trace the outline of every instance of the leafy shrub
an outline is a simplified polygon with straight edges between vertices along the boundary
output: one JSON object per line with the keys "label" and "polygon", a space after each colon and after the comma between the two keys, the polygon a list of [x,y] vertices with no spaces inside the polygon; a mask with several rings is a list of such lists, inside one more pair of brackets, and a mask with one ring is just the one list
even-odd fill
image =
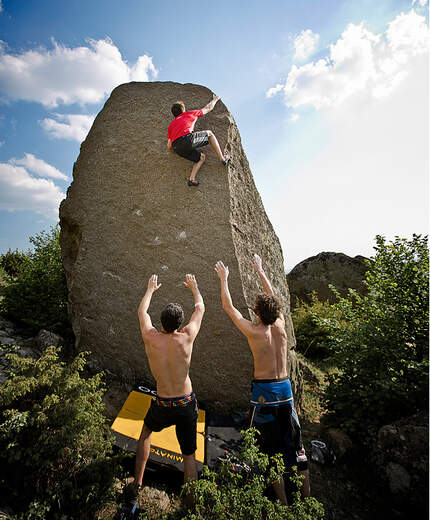
{"label": "leafy shrub", "polygon": [[114,464],[107,456],[111,449],[111,442],[103,413],[101,373],[85,380],[81,375],[85,364],[85,354],[81,353],[68,365],[58,359],[60,348],[48,347],[41,359],[22,358],[15,354],[6,354],[10,363],[10,377],[0,388],[0,483],[8,488],[5,495],[9,495],[15,508],[23,512],[23,518],[56,518],[57,513],[71,511],[75,513],[74,518],[83,518],[78,512],[86,511],[100,498],[109,486],[109,480],[112,476]]}
{"label": "leafy shrub", "polygon": [[365,283],[368,289],[368,295],[361,297],[352,291],[348,298],[341,299],[335,306],[342,318],[322,320],[329,329],[335,354],[334,359],[339,371],[329,376],[329,385],[326,391],[326,406],[334,415],[334,419],[343,429],[367,442],[371,442],[380,426],[412,414],[428,407],[428,305],[429,301],[428,274],[428,253],[427,238],[415,234],[411,240],[397,238],[388,244],[383,237],[377,235],[376,240],[374,263],[368,262],[369,268]]}
{"label": "leafy shrub", "polygon": [[[194,500],[194,507],[182,520],[260,520],[264,518],[275,520],[323,519],[324,514],[323,506],[314,498],[302,498],[297,490],[294,503],[286,508],[278,501],[272,502],[264,494],[267,487],[273,482],[278,481],[285,469],[280,455],[271,458],[259,452],[257,447],[255,438],[256,430],[252,428],[245,432],[243,443],[240,452],[233,457],[225,459],[216,470],[211,470],[205,465],[198,481],[188,481],[184,486],[184,492],[191,495]],[[295,480],[300,488],[300,478],[296,475]],[[237,467],[243,468],[238,472]]]}
{"label": "leafy shrub", "polygon": [[[4,269],[0,266],[0,288],[3,286],[7,285],[10,281],[10,277],[9,276]],[[1,294],[0,292],[0,296],[1,298]]]}
{"label": "leafy shrub", "polygon": [[22,257],[22,266],[15,277],[6,286],[2,287],[3,298],[0,303],[0,311],[10,319],[28,328],[31,333],[37,332],[42,328],[58,332],[62,332],[70,326],[67,313],[67,288],[65,275],[62,263],[59,239],[59,225],[46,232],[42,232],[34,237],[29,238],[35,249]]}
{"label": "leafy shrub", "polygon": [[292,313],[292,317],[297,344],[295,349],[307,357],[320,359],[327,358],[330,354],[330,350],[329,331],[325,325],[324,320],[334,317],[340,319],[339,311],[327,301],[319,301],[316,292],[312,292],[312,299],[310,304],[300,301]]}
{"label": "leafy shrub", "polygon": [[0,266],[9,276],[13,278],[19,275],[22,271],[26,263],[27,258],[27,254],[17,250],[13,251],[10,249],[5,253],[0,255]]}

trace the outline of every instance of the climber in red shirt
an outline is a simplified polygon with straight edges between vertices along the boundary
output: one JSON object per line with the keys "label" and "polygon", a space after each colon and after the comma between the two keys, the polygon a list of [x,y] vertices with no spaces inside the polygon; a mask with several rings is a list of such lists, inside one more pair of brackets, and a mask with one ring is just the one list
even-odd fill
{"label": "climber in red shirt", "polygon": [[200,110],[195,110],[185,111],[185,106],[183,102],[179,101],[173,104],[171,111],[175,118],[170,124],[168,128],[167,135],[168,139],[167,146],[169,150],[195,163],[192,169],[188,182],[188,186],[198,186],[199,182],[195,178],[197,173],[205,160],[205,154],[196,149],[210,144],[223,164],[227,165],[230,160],[230,155],[222,153],[216,137],[211,130],[193,132],[194,126],[198,118],[203,116],[212,110],[220,97],[216,95],[205,107]]}

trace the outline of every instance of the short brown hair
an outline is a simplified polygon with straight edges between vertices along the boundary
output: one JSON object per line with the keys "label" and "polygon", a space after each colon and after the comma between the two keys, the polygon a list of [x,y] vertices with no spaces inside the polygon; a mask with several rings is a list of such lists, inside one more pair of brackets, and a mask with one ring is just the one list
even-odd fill
{"label": "short brown hair", "polygon": [[183,101],[178,101],[172,105],[171,110],[172,113],[174,117],[176,117],[185,111],[185,106]]}
{"label": "short brown hair", "polygon": [[254,312],[259,316],[261,320],[264,325],[272,325],[276,320],[278,318],[281,311],[281,306],[279,301],[277,298],[266,293],[262,293],[257,295],[254,308]]}
{"label": "short brown hair", "polygon": [[161,323],[164,329],[167,333],[171,333],[179,328],[184,318],[184,313],[182,308],[179,304],[175,303],[170,303],[161,311]]}

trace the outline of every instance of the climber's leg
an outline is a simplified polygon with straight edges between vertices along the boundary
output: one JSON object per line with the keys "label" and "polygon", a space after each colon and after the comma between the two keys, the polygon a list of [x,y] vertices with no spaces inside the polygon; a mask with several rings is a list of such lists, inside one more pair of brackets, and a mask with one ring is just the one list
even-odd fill
{"label": "climber's leg", "polygon": [[192,181],[194,181],[197,173],[205,161],[206,156],[205,155],[205,154],[201,152],[196,152],[200,154],[200,157],[197,163],[196,161],[192,169],[189,180]]}

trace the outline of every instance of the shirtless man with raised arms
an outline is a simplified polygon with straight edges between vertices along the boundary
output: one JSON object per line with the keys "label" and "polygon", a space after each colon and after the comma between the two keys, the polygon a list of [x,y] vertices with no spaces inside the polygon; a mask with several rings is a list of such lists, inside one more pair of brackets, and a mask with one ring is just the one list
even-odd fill
{"label": "shirtless man with raised arms", "polygon": [[[247,338],[254,360],[254,377],[251,396],[251,426],[255,426],[261,434],[258,439],[262,452],[270,456],[281,453],[288,472],[296,464],[299,472],[305,476],[301,490],[304,496],[309,496],[310,490],[306,456],[302,444],[300,426],[294,404],[292,392],[287,370],[287,353],[288,345],[284,318],[280,304],[275,296],[271,284],[262,267],[262,261],[258,255],[254,255],[252,266],[257,273],[263,286],[264,293],[257,295],[254,310],[258,319],[257,325],[245,318],[233,305],[228,286],[229,269],[220,260],[214,266],[221,283],[221,298],[223,308],[236,326]],[[288,505],[285,478],[273,484],[276,495],[284,505]]]}
{"label": "shirtless man with raised arms", "polygon": [[194,341],[200,329],[205,307],[194,275],[188,273],[183,285],[192,292],[194,303],[194,311],[188,324],[179,331],[184,315],[181,306],[175,303],[168,304],[161,313],[161,332],[152,325],[148,310],[153,293],[159,289],[158,278],[154,273],[149,279],[146,292],[142,299],[138,309],[140,328],[151,371],[156,381],[157,398],[153,400],[145,418],[143,428],[137,445],[134,481],[126,488],[126,496],[129,507],[136,503],[150,451],[150,438],[152,431],[159,431],[174,424],[176,428],[176,433],[183,457],[184,471],[184,481],[197,478],[195,459],[198,410],[197,402],[189,375],[189,371]]}

